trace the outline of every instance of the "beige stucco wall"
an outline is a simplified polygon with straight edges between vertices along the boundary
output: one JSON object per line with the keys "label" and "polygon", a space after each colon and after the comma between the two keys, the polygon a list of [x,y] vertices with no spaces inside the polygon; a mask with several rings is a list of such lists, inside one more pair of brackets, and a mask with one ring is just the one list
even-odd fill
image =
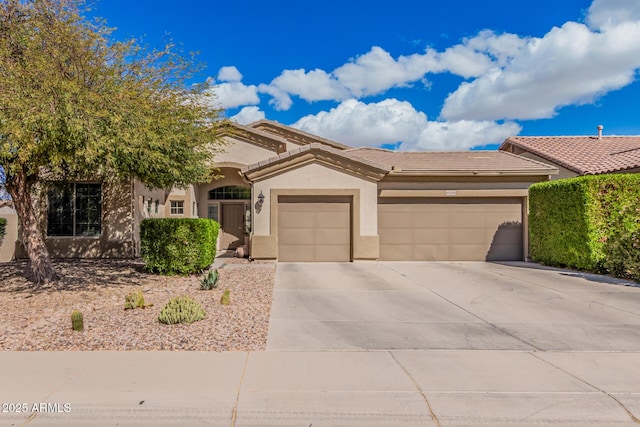
{"label": "beige stucco wall", "polygon": [[559,172],[557,175],[551,175],[551,180],[570,178],[578,176],[578,174],[554,163],[529,152],[523,152],[518,155],[520,156],[541,162],[549,165],[558,168]]}
{"label": "beige stucco wall", "polygon": [[222,152],[216,155],[214,158],[214,163],[225,163],[246,166],[266,159],[277,155],[275,150],[272,150],[259,145],[232,137],[224,137],[225,145]]}
{"label": "beige stucco wall", "polygon": [[379,190],[395,189],[418,190],[470,190],[507,189],[511,190],[526,189],[533,183],[541,181],[547,181],[546,176],[537,178],[531,177],[523,177],[519,178],[509,177],[434,177],[408,178],[400,178],[391,176],[387,176],[378,183]]}
{"label": "beige stucco wall", "polygon": [[[271,189],[360,189],[360,226],[359,233],[364,236],[377,235],[377,186],[375,182],[344,173],[318,163],[311,163],[272,177],[254,183],[252,206],[254,206],[254,213],[253,235],[270,235]],[[260,213],[255,213],[255,205],[261,190],[265,196],[264,203]]]}
{"label": "beige stucco wall", "polygon": [[18,237],[18,220],[17,215],[14,209],[5,206],[0,209],[0,218],[5,218],[7,221],[4,238],[0,237],[0,262],[7,262],[14,259]]}
{"label": "beige stucco wall", "polygon": [[[51,256],[55,258],[127,258],[135,255],[135,220],[133,206],[134,202],[132,194],[133,184],[128,182],[113,184],[103,183],[102,196],[103,200],[102,207],[102,232],[100,236],[94,237],[46,237],[46,244]],[[21,258],[27,257],[23,246],[19,244],[16,251],[16,255]],[[41,208],[41,218],[43,230],[46,230],[46,210]],[[42,206],[45,205],[43,196]]]}

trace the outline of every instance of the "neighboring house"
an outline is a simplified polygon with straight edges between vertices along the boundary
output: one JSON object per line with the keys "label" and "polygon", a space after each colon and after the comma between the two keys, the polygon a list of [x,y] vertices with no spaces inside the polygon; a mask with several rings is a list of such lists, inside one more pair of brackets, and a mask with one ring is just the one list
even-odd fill
{"label": "neighboring house", "polygon": [[0,262],[5,262],[13,260],[15,255],[18,228],[18,224],[17,215],[12,202],[9,200],[0,200],[0,218],[5,218],[7,221],[4,238],[0,236]]}
{"label": "neighboring house", "polygon": [[591,175],[609,173],[640,173],[640,136],[602,136],[602,128],[598,128],[598,136],[546,136],[530,137],[520,136],[507,138],[498,149],[549,164],[558,168],[560,173],[553,178],[555,179],[567,178],[583,175]]}
{"label": "neighboring house", "polygon": [[223,177],[211,182],[168,191],[151,191],[139,183],[111,186],[95,182],[72,183],[60,189],[51,190],[43,207],[43,226],[48,234],[47,243],[54,257],[121,257],[139,255],[139,224],[144,217],[200,217],[214,219],[222,225],[217,250],[234,249],[245,244],[254,258],[289,261],[416,260],[521,260],[527,257],[527,188],[533,183],[547,180],[559,171],[553,166],[502,151],[432,152],[398,152],[368,148],[354,148],[263,119],[248,126],[233,124],[222,137],[227,141],[224,152],[217,155],[212,164]]}

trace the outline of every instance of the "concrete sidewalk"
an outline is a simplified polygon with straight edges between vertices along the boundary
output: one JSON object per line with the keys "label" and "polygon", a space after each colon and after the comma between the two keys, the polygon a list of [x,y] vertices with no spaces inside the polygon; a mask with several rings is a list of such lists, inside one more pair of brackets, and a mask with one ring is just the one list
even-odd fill
{"label": "concrete sidewalk", "polygon": [[382,351],[282,352],[278,351],[213,353],[199,352],[0,352],[0,403],[0,426],[314,426],[523,426],[542,425],[565,426],[637,426],[632,414],[640,415],[640,353],[505,351],[469,350],[396,350]]}

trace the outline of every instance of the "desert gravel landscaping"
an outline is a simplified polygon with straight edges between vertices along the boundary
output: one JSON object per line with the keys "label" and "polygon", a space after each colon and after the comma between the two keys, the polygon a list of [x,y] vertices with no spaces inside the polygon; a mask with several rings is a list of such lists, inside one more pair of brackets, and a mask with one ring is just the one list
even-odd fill
{"label": "desert gravel landscaping", "polygon": [[[28,351],[33,350],[194,350],[198,351],[261,350],[265,349],[275,274],[275,263],[252,263],[239,259],[228,259],[219,271],[218,288],[211,290],[200,290],[200,275],[182,277],[176,276],[168,277],[144,273],[142,262],[131,260],[74,260],[53,262],[60,277],[59,281],[43,286],[35,286],[23,277],[24,262],[0,263],[0,350]],[[207,313],[204,320],[190,324],[166,325],[158,323],[158,315],[164,304],[172,297],[188,294],[201,303]],[[124,310],[125,295],[142,289],[146,303],[154,305],[144,309]],[[70,315],[73,310],[82,310],[85,328],[83,332],[76,332],[71,329]],[[220,305],[220,299],[225,289],[230,289],[231,303],[227,306]]]}

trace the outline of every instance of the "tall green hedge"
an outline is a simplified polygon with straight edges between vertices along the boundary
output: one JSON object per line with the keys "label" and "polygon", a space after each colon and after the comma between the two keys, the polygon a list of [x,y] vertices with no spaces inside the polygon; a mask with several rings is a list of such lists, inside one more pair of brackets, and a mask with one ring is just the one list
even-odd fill
{"label": "tall green hedge", "polygon": [[640,174],[612,174],[608,175],[587,176],[540,183],[531,186],[529,192],[530,211],[529,220],[530,242],[530,254],[534,260],[548,265],[563,266],[585,270],[610,273],[620,276],[635,277],[634,270],[635,266],[634,255],[640,261],[640,247],[638,247],[638,233],[640,233]]}
{"label": "tall green hedge", "polygon": [[219,228],[219,224],[213,220],[194,218],[163,218],[159,219],[146,219],[142,221],[140,234],[141,246],[141,254],[147,270],[156,273],[167,275],[179,274],[184,275],[198,272],[209,266],[214,260]]}

